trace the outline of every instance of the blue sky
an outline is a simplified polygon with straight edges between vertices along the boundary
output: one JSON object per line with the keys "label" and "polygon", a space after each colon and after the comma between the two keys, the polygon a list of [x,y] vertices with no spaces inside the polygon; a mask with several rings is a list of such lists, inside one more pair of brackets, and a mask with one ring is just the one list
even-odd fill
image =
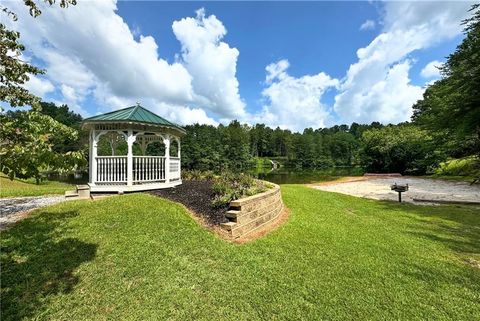
{"label": "blue sky", "polygon": [[33,79],[27,86],[46,100],[67,104],[85,116],[129,106],[137,101],[161,115],[183,124],[195,122],[216,124],[236,118],[251,124],[260,122],[300,131],[306,127],[322,127],[340,123],[380,121],[384,123],[406,121],[410,116],[412,103],[421,97],[426,85],[439,77],[433,66],[441,64],[462,40],[460,21],[465,18],[470,4],[466,2],[416,3],[404,2],[156,2],[109,1],[81,4],[64,10],[57,8],[44,8],[42,15],[34,20],[19,3],[7,2],[19,15],[19,22],[11,25],[19,31],[28,50],[25,56],[46,69],[48,74]]}

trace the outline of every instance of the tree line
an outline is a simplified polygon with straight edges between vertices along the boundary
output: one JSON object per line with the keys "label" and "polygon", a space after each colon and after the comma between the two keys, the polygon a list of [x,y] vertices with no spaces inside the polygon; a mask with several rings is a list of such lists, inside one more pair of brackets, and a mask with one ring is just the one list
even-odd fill
{"label": "tree line", "polygon": [[[453,143],[456,138],[446,139],[444,135],[432,133],[415,122],[385,125],[375,122],[368,124],[335,125],[329,128],[307,128],[301,133],[279,128],[272,129],[264,124],[247,125],[235,120],[227,125],[216,126],[196,124],[184,126],[187,133],[182,140],[182,165],[184,169],[213,170],[220,171],[224,169],[237,170],[245,170],[257,165],[258,158],[275,160],[288,167],[307,168],[346,167],[359,166],[370,172],[398,172],[406,174],[425,174],[449,157],[461,157],[474,154],[470,140]],[[52,118],[60,123],[76,130],[80,130],[81,116],[71,111],[66,105],[58,106],[52,103],[40,102],[41,113]],[[57,135],[53,137],[54,144],[53,150],[62,153],[81,150],[86,157],[88,149],[87,132],[78,136],[73,138],[67,135]],[[152,146],[146,151],[153,155],[164,153],[162,146]],[[110,146],[105,142],[103,155],[110,155]],[[120,143],[117,154],[125,154],[126,150]],[[25,112],[8,112],[15,118]]]}
{"label": "tree line", "polygon": [[[346,167],[360,166],[371,172],[397,172],[415,174],[423,174],[447,157],[446,153],[439,152],[437,141],[425,130],[414,124],[408,123],[386,126],[376,122],[367,125],[354,123],[350,125],[336,125],[330,128],[306,129],[301,133],[291,131],[287,129],[271,128],[264,124],[246,125],[235,120],[226,125],[217,126],[196,124],[184,126],[187,133],[182,140],[182,168],[187,169],[220,171],[226,169],[235,171],[248,169],[257,165],[258,158],[275,160],[288,167],[305,168]],[[40,114],[61,124],[65,128],[81,133],[75,136],[69,131],[56,131],[54,135],[48,135],[37,128],[33,136],[48,138],[48,142],[52,145],[51,150],[42,157],[51,161],[56,153],[58,159],[68,159],[61,156],[74,152],[83,155],[84,161],[78,166],[85,167],[88,156],[88,133],[81,131],[82,116],[69,110],[67,105],[56,106],[54,103],[40,102]],[[3,162],[11,167],[25,167],[27,163],[32,167],[32,171],[46,169],[42,162],[35,162],[33,153],[39,154],[38,148],[31,148],[17,154],[17,157],[6,157],[17,163],[13,164]],[[35,126],[33,122],[26,122],[27,111],[9,111],[2,117],[8,117],[10,125],[24,132],[33,130],[28,127]],[[106,136],[105,141],[99,141],[99,155],[111,155],[111,147]],[[164,147],[151,145],[147,150],[147,154],[156,155],[163,155]],[[126,143],[118,142],[115,153],[119,155],[126,154]],[[24,155],[25,161],[19,161],[19,155]],[[38,140],[32,140],[32,146],[38,144]],[[457,156],[466,150],[454,152]],[[16,138],[23,137],[16,132]],[[31,172],[24,172],[26,177]]]}
{"label": "tree line", "polygon": [[301,168],[314,168],[363,166],[367,171],[378,172],[396,172],[416,174],[423,174],[436,165],[445,155],[435,152],[435,142],[427,132],[410,123],[385,126],[377,122],[366,125],[354,123],[350,125],[336,125],[329,128],[305,129],[301,134],[278,128],[273,129],[263,124],[250,126],[234,121],[227,125],[212,126],[198,124],[186,126],[187,135],[182,141],[182,163],[184,168],[201,170],[212,169],[220,170],[226,168],[233,170],[244,169],[254,166],[256,157],[266,158],[279,161],[285,166]]}

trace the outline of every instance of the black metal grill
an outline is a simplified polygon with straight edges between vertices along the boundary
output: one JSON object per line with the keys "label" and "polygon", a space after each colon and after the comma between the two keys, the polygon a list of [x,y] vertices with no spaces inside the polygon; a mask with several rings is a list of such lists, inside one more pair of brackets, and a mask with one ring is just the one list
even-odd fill
{"label": "black metal grill", "polygon": [[391,190],[398,192],[398,201],[400,202],[402,201],[401,197],[401,193],[405,192],[409,190],[409,186],[408,184],[404,185],[399,185],[395,182],[394,184],[390,186]]}

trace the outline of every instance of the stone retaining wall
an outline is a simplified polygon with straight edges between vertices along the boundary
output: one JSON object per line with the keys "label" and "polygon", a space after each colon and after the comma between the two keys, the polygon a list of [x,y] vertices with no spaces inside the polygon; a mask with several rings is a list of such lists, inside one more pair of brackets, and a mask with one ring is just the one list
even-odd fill
{"label": "stone retaining wall", "polygon": [[282,213],[284,207],[279,186],[275,184],[267,183],[274,186],[265,192],[248,197],[236,200],[230,203],[230,207],[226,214],[226,215],[230,222],[220,224],[226,230],[227,230],[232,238],[238,238],[246,235],[261,228],[268,226],[269,223],[273,223],[278,216]]}

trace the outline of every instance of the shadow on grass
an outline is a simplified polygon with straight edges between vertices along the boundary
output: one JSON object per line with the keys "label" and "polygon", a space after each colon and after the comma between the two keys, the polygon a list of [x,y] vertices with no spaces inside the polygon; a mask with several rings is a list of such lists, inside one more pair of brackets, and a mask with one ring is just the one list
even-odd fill
{"label": "shadow on grass", "polygon": [[478,207],[460,206],[448,206],[444,205],[436,206],[412,205],[408,204],[397,204],[389,202],[382,202],[382,206],[394,213],[396,212],[409,214],[411,223],[407,225],[409,233],[418,237],[429,239],[437,243],[441,243],[459,254],[466,253],[480,254],[480,212]]}
{"label": "shadow on grass", "polygon": [[39,215],[28,218],[2,233],[1,252],[1,320],[16,320],[29,317],[40,311],[52,296],[70,292],[79,281],[74,271],[82,263],[92,260],[95,256],[97,248],[95,244],[86,243],[75,238],[66,238],[65,235],[68,230],[68,220],[79,214],[74,211],[59,213],[53,213],[45,212]]}
{"label": "shadow on grass", "polygon": [[[406,257],[400,264],[395,267],[395,274],[405,276],[417,280],[416,287],[426,289],[432,292],[447,293],[456,288],[455,292],[450,292],[450,300],[462,306],[462,313],[474,315],[478,313],[478,305],[473,304],[478,298],[480,291],[480,213],[477,208],[468,206],[451,206],[447,205],[431,206],[408,204],[399,204],[394,202],[382,201],[377,204],[379,211],[393,217],[387,219],[390,223],[399,226],[403,234],[416,239],[426,246],[423,251],[417,254],[421,257],[411,259]],[[424,304],[443,305],[442,301],[440,296],[431,302]],[[453,256],[447,255],[443,249],[449,251]],[[452,319],[455,319],[455,315],[451,315]]]}

